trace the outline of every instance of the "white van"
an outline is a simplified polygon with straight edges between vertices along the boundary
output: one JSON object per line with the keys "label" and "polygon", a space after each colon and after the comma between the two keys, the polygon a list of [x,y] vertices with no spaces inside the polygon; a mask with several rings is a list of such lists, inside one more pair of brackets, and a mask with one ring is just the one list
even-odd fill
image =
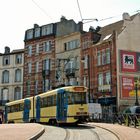
{"label": "white van", "polygon": [[101,104],[97,103],[88,103],[88,105],[89,117],[90,121],[94,120],[98,120],[102,119],[102,111]]}

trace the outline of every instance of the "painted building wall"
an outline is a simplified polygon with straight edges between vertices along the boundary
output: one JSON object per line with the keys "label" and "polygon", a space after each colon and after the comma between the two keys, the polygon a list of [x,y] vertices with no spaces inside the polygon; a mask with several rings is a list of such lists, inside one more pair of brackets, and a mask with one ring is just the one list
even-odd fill
{"label": "painted building wall", "polygon": [[[123,26],[122,31],[121,33],[117,35],[116,46],[117,44],[117,81],[118,89],[117,87],[118,95],[118,105],[123,108],[123,106],[130,105],[134,105],[135,103],[135,96],[131,96],[130,94],[127,94],[127,97],[125,91],[126,90],[129,90],[128,88],[130,88],[130,90],[129,92],[131,92],[132,88],[134,88],[134,77],[139,77],[139,71],[137,71],[137,63],[138,59],[135,54],[140,52],[140,14],[138,14],[130,18],[128,14],[124,14],[123,16],[124,22]],[[128,83],[129,85],[129,86],[127,85]],[[127,81],[126,79],[127,77]],[[127,82],[124,82],[125,81]]]}
{"label": "painted building wall", "polygon": [[[0,80],[1,78],[0,83],[0,97],[1,105],[5,105],[3,104],[8,101],[12,101],[15,100],[15,88],[20,88],[20,92],[17,93],[21,95],[16,95],[20,98],[23,98],[23,72],[24,56],[24,50],[22,49],[20,50],[15,50],[12,52],[10,52],[6,54],[1,54],[0,57]],[[9,82],[5,83],[3,81],[3,73],[5,70],[9,71]],[[20,81],[16,81],[15,77],[16,70],[17,70],[20,69],[21,71],[21,79]],[[11,62],[7,65],[3,65],[3,58],[4,56],[8,56],[10,61],[8,62]],[[22,56],[21,61],[22,59],[21,63],[16,63],[16,55],[18,55],[19,54]],[[8,94],[6,95],[3,94]]]}
{"label": "painted building wall", "polygon": [[[60,78],[57,82],[58,85],[61,84],[69,83],[70,79],[71,81],[79,82],[76,84],[79,84],[80,80],[79,78],[80,74],[78,73],[80,73],[79,69],[80,63],[80,32],[75,32],[64,36],[58,37],[56,37],[56,60],[58,63],[56,66],[56,70],[58,70],[60,74],[59,73]],[[74,74],[75,72],[75,76],[70,78],[71,79],[67,78],[66,75],[66,71],[65,73],[66,65],[65,65],[68,61],[68,64],[70,60],[74,60],[76,64]],[[71,42],[73,41],[77,41],[78,45],[77,43],[76,48],[71,49],[67,50],[65,50],[66,44]]]}

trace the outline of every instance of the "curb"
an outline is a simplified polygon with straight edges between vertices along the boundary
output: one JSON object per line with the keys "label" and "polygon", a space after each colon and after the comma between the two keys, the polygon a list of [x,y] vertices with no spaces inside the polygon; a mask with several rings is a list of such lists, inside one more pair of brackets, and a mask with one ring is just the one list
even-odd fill
{"label": "curb", "polygon": [[45,132],[45,128],[43,126],[42,128],[38,133],[33,136],[28,139],[30,140],[36,140]]}

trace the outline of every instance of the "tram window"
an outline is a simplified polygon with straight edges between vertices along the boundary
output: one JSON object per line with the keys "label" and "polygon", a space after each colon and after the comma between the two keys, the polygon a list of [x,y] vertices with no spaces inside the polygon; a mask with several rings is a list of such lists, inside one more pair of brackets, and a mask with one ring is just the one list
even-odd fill
{"label": "tram window", "polygon": [[86,103],[86,93],[81,93],[82,96],[81,103]]}
{"label": "tram window", "polygon": [[48,98],[47,96],[48,106],[50,106],[52,105],[52,99],[50,95]]}
{"label": "tram window", "polygon": [[70,92],[67,93],[68,97],[68,104],[74,104],[74,93]]}
{"label": "tram window", "polygon": [[47,107],[47,98],[48,97],[44,98],[43,103],[43,107]]}
{"label": "tram window", "polygon": [[7,108],[7,112],[10,113],[11,111],[11,107],[9,105]]}
{"label": "tram window", "polygon": [[76,92],[78,93],[73,93],[74,98],[74,102],[75,104],[86,103],[86,94],[81,92]]}
{"label": "tram window", "polygon": [[47,97],[43,98],[41,100],[41,107],[47,107]]}
{"label": "tram window", "polygon": [[14,106],[11,106],[11,113],[14,112]]}
{"label": "tram window", "polygon": [[83,94],[77,93],[75,95],[75,103],[81,103],[81,99],[82,95]]}
{"label": "tram window", "polygon": [[24,107],[24,104],[22,103],[20,104],[19,105],[19,111],[23,111]]}
{"label": "tram window", "polygon": [[18,112],[19,110],[19,104],[15,104],[17,105],[14,105],[14,112]]}
{"label": "tram window", "polygon": [[53,95],[52,98],[52,106],[55,106],[56,104],[56,95]]}

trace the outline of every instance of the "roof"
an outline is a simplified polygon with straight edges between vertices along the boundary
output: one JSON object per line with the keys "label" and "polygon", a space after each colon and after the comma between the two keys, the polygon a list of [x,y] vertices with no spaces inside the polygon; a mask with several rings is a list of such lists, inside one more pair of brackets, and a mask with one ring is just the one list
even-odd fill
{"label": "roof", "polygon": [[99,32],[101,35],[100,42],[106,40],[104,39],[108,36],[110,37],[106,39],[109,39],[110,38],[113,32],[113,31],[117,31],[119,34],[121,32],[123,25],[123,20],[116,22],[103,27],[101,29]]}
{"label": "roof", "polygon": [[[101,27],[100,31],[97,33],[101,34],[101,37],[99,42],[101,42],[105,40],[110,38],[114,30],[115,31],[119,34],[123,29],[124,21],[125,20],[122,20],[118,21],[114,23],[107,25],[103,27]],[[130,18],[132,21],[137,14],[130,16]]]}
{"label": "roof", "polygon": [[14,50],[10,53],[15,53],[24,52],[24,49],[17,49],[15,50]]}

